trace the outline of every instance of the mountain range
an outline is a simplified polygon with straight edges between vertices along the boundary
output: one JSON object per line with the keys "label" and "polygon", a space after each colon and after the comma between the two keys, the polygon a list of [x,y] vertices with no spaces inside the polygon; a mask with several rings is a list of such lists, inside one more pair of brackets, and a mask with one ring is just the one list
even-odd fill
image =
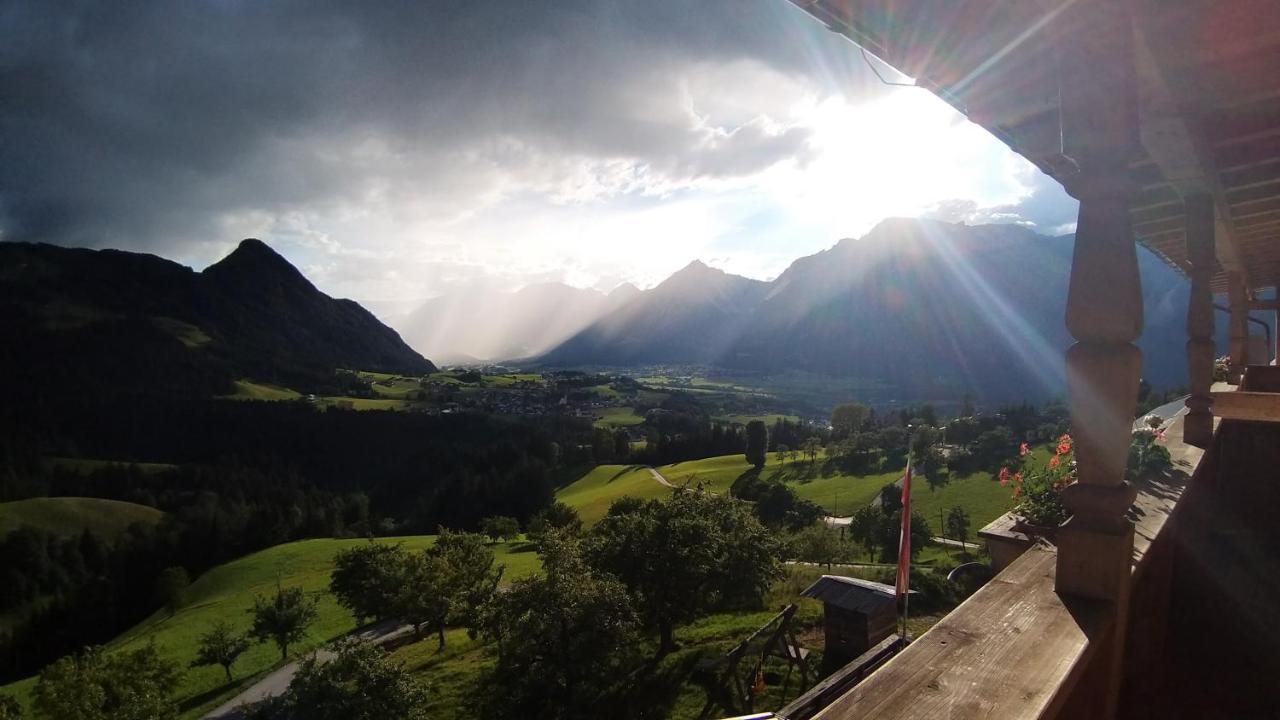
{"label": "mountain range", "polygon": [[231,380],[246,377],[304,388],[332,382],[337,367],[419,374],[432,371],[435,366],[405,344],[398,335],[355,302],[331,298],[318,290],[294,267],[261,241],[245,239],[231,254],[200,272],[152,255],[109,250],[92,250],[23,243],[0,243],[0,369],[12,385],[30,389],[45,401],[85,392],[159,392],[208,395],[228,391]]}
{"label": "mountain range", "polygon": [[[972,226],[917,219],[889,219],[861,238],[843,240],[827,250],[797,260],[771,283],[747,279],[694,262],[655,287],[640,293],[537,358],[542,365],[625,367],[661,364],[698,364],[745,372],[771,374],[798,371],[863,379],[892,398],[971,395],[989,401],[1041,400],[1063,393],[1063,352],[1071,341],[1063,320],[1074,237],[1046,237],[1014,224]],[[1185,384],[1185,312],[1188,288],[1184,278],[1144,248],[1138,248],[1147,326],[1139,343],[1145,355],[1144,377],[1158,388]]]}

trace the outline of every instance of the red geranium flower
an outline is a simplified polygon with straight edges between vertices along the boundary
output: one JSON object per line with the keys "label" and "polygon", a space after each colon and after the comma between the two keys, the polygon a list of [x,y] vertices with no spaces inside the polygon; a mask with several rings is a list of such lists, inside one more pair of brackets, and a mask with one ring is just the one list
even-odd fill
{"label": "red geranium flower", "polygon": [[1006,486],[1010,475],[1008,468],[1002,467],[999,472],[999,484],[1002,486]]}
{"label": "red geranium flower", "polygon": [[1028,444],[1024,442],[1019,446],[1019,452],[1020,456],[1024,456],[1030,452]]}

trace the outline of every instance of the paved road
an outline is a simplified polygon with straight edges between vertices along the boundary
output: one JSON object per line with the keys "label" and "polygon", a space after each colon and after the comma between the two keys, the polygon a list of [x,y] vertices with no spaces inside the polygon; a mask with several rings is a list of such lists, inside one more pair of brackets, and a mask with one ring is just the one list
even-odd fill
{"label": "paved road", "polygon": [[[287,689],[299,667],[299,661],[295,660],[284,665],[270,673],[244,691],[217,708],[203,716],[202,720],[239,720],[243,718],[242,707],[283,694]],[[404,636],[414,631],[412,625],[403,625],[396,621],[385,621],[353,631],[349,636],[361,639],[379,645]],[[320,649],[313,653],[323,664],[335,656],[330,650]]]}

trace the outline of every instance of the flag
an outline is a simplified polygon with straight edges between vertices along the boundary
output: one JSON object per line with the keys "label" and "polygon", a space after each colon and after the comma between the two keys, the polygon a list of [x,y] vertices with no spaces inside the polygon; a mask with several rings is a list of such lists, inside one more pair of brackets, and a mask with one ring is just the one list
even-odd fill
{"label": "flag", "polygon": [[902,491],[901,500],[902,504],[899,553],[895,589],[899,602],[907,594],[909,587],[909,575],[911,552],[911,521],[910,498],[912,471],[910,458],[908,458],[906,471],[902,479]]}

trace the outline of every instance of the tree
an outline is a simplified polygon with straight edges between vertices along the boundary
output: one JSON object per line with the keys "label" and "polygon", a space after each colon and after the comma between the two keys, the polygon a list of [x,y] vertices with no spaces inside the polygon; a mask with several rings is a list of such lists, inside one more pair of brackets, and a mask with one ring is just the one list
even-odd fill
{"label": "tree", "polygon": [[777,457],[781,463],[785,464],[788,460],[790,455],[790,449],[788,445],[784,444],[778,444],[776,447],[776,451]]}
{"label": "tree", "polygon": [[[901,508],[891,513],[886,513],[884,519],[878,526],[879,538],[878,543],[883,563],[896,561],[901,537]],[[921,549],[931,541],[932,533],[926,519],[918,512],[912,512],[910,521],[911,553],[912,558],[916,557]]]}
{"label": "tree", "polygon": [[0,720],[20,720],[22,716],[22,707],[18,700],[12,696],[5,694],[0,694]]}
{"label": "tree", "polygon": [[287,659],[289,645],[301,640],[305,636],[307,628],[317,618],[316,600],[307,598],[300,587],[284,588],[278,587],[274,596],[270,598],[255,596],[254,607],[249,611],[253,618],[249,636],[260,642],[273,641],[280,650],[282,660]]}
{"label": "tree", "polygon": [[181,606],[185,599],[187,591],[190,585],[190,577],[184,568],[175,566],[164,569],[160,574],[157,580],[156,591],[158,599],[172,617]]}
{"label": "tree", "polygon": [[589,565],[616,577],[627,587],[646,626],[657,631],[660,640],[659,655],[675,649],[674,625],[689,621],[717,606],[757,603],[772,582],[781,574],[778,562],[779,548],[772,535],[753,515],[749,504],[735,498],[689,489],[677,489],[668,500],[650,500],[641,508],[625,514],[607,516],[592,529],[583,551]]}
{"label": "tree", "polygon": [[[435,545],[426,552],[440,558],[444,575],[442,579],[446,604],[446,622],[457,625],[478,626],[478,610],[495,594],[502,575],[503,566],[496,566],[493,552],[485,545],[481,536],[469,533],[458,533],[442,529]],[[444,634],[440,630],[440,647],[444,647]]]}
{"label": "tree", "polygon": [[902,489],[899,485],[893,484],[883,486],[879,494],[879,501],[881,509],[885,514],[890,514],[902,508]]}
{"label": "tree", "polygon": [[391,617],[395,612],[395,599],[404,583],[405,564],[408,553],[401,545],[378,542],[369,542],[339,552],[335,558],[335,566],[330,579],[330,591],[341,605],[352,612],[358,623]]}
{"label": "tree", "polygon": [[816,437],[810,436],[803,441],[802,450],[812,465],[821,449],[820,440]]}
{"label": "tree", "polygon": [[550,531],[539,549],[545,574],[515,581],[506,592],[495,594],[483,610],[480,626],[481,635],[496,644],[497,660],[477,688],[472,717],[518,717],[530,720],[585,720],[616,715],[616,707],[609,693],[618,679],[632,670],[638,657],[639,627],[631,596],[617,579],[593,569],[583,559],[578,538],[564,532]]}
{"label": "tree", "polygon": [[235,632],[226,620],[218,620],[199,640],[196,657],[190,664],[191,668],[212,665],[218,665],[223,667],[228,684],[233,681],[231,669],[238,657],[250,647],[249,640],[243,634]]}
{"label": "tree", "polygon": [[970,526],[970,517],[966,510],[960,506],[953,506],[948,513],[946,517],[946,527],[948,534],[961,542],[962,546],[965,544]]}
{"label": "tree", "polygon": [[391,659],[385,651],[366,642],[346,640],[337,644],[335,656],[325,663],[313,655],[302,661],[286,692],[281,696],[258,705],[248,712],[246,720],[425,720],[428,716],[425,707],[429,699],[425,689],[400,663]]}
{"label": "tree", "polygon": [[853,513],[848,530],[850,540],[862,544],[872,558],[876,557],[876,551],[881,537],[880,526],[885,520],[885,515],[879,510],[869,506],[863,506]]}
{"label": "tree", "polygon": [[481,532],[494,541],[505,540],[509,541],[517,538],[519,533],[519,523],[515,518],[506,516],[492,516],[481,520],[480,524]]}
{"label": "tree", "polygon": [[581,521],[575,509],[561,501],[556,501],[547,507],[537,512],[530,520],[527,526],[528,535],[536,542],[540,542],[541,537],[549,530],[566,531],[576,535],[581,529]]}
{"label": "tree", "polygon": [[619,428],[614,431],[613,435],[614,447],[613,452],[615,460],[625,460],[630,454],[631,449],[630,442],[630,436],[626,430]]}
{"label": "tree", "polygon": [[831,415],[832,435],[833,439],[842,439],[862,430],[870,415],[870,411],[867,406],[859,403],[843,403],[834,408]]}
{"label": "tree", "polygon": [[154,646],[149,645],[135,650],[105,654],[100,647],[88,648],[78,655],[65,657],[48,666],[41,672],[34,691],[34,706],[40,716],[62,720],[170,720],[177,717],[177,708],[170,697],[178,682],[178,671],[160,658]]}
{"label": "tree", "polygon": [[768,443],[768,430],[764,422],[760,420],[751,420],[746,427],[746,444],[745,455],[747,462],[757,469],[763,468],[766,462]]}
{"label": "tree", "polygon": [[438,632],[440,648],[444,646],[444,632],[449,609],[449,603],[444,579],[447,572],[443,559],[438,555],[425,551],[409,555],[405,560],[401,585],[394,599],[396,614],[414,626],[415,635],[421,637],[423,629],[428,627]]}
{"label": "tree", "polygon": [[829,571],[832,564],[838,560],[842,554],[842,545],[837,534],[823,523],[815,523],[803,529],[792,538],[791,545],[797,559],[818,565],[825,565]]}

